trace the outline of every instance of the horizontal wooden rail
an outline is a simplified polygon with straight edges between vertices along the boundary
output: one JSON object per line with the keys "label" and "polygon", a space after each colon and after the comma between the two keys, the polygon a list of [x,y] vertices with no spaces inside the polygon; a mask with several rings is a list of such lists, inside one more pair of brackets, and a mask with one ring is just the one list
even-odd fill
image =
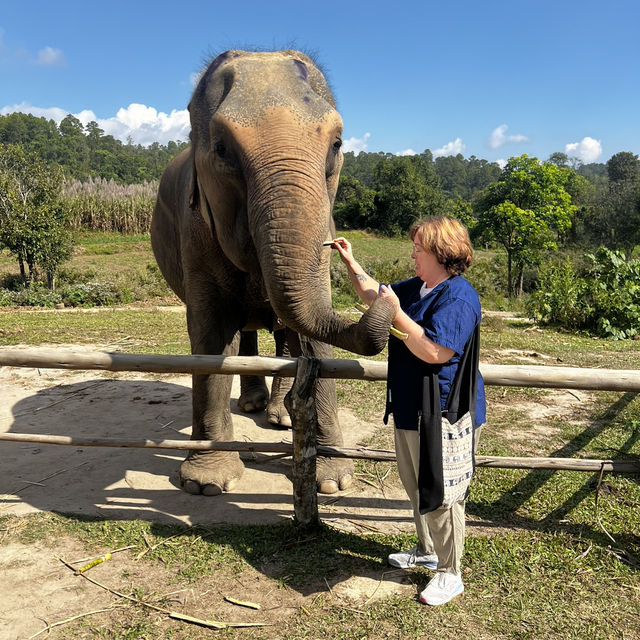
{"label": "horizontal wooden rail", "polygon": [[[297,358],[224,356],[131,354],[118,352],[87,352],[59,349],[44,349],[0,349],[0,366],[71,369],[150,372],[155,373],[195,373],[244,374],[291,377],[297,374]],[[585,368],[516,365],[480,364],[480,370],[487,385],[591,390],[640,392],[640,371]],[[320,363],[320,378],[360,379],[376,381],[387,380],[387,362],[359,359],[322,359]]]}
{"label": "horizontal wooden rail", "polygon": [[[195,451],[209,451],[207,450],[293,454],[293,445],[288,443],[253,442],[239,441],[217,442],[202,440],[120,440],[104,438],[75,437],[20,433],[2,433],[0,437],[0,441],[18,442],[83,447],[139,448],[150,449],[165,449]],[[601,470],[622,473],[640,473],[640,460],[607,460],[564,458],[539,458],[476,456],[475,461],[477,467],[520,469],[534,468],[539,469],[583,471],[599,472]],[[333,457],[393,462],[396,458],[394,451],[362,448],[350,448],[323,446],[317,445],[317,454]]]}

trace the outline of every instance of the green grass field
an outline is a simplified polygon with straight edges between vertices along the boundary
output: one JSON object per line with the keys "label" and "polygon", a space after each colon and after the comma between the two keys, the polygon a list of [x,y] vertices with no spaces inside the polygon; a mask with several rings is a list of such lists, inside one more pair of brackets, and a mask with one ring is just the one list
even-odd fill
{"label": "green grass field", "polygon": [[[74,620],[54,629],[49,637],[131,639],[230,637],[275,639],[322,638],[395,638],[628,639],[640,638],[640,476],[605,473],[596,504],[598,474],[562,471],[477,469],[468,504],[468,533],[464,561],[465,595],[442,608],[420,606],[416,597],[391,596],[353,605],[334,596],[328,586],[349,575],[386,575],[386,554],[415,543],[409,534],[346,533],[325,525],[311,532],[289,524],[270,526],[181,527],[53,514],[0,518],[0,552],[14,544],[47,546],[54,554],[57,542],[72,540],[90,555],[133,544],[132,557],[147,549],[145,556],[118,575],[109,585],[145,601],[177,608],[160,596],[172,591],[193,589],[199,596],[195,616],[214,618],[222,595],[232,591],[231,585],[259,585],[263,616],[272,626],[214,631],[168,619],[154,610],[132,603],[106,614]],[[554,390],[492,387],[488,389],[488,423],[483,432],[479,453],[486,455],[639,459],[640,455],[640,401],[635,393],[575,392],[574,397]],[[57,344],[114,345],[121,351],[152,353],[189,353],[184,312],[164,310],[161,305],[178,302],[168,294],[126,307],[92,312],[77,309],[64,312],[0,309],[0,346]],[[638,370],[640,341],[609,341],[535,326],[525,320],[486,316],[481,335],[481,362]],[[153,262],[147,237],[86,236],[70,267],[79,271],[90,268],[106,279],[119,271],[129,275]],[[363,419],[380,422],[384,395],[384,384],[359,381],[338,382],[339,403]],[[357,255],[369,257],[408,255],[410,243],[350,233]],[[390,463],[358,462],[355,469],[360,482],[386,476],[385,482],[398,482]],[[391,449],[389,430],[381,426],[368,445]],[[409,573],[416,595],[430,577],[425,570]],[[263,331],[259,340],[264,355],[273,355],[271,336]],[[0,277],[14,268],[6,255],[0,258]],[[269,608],[276,601],[286,603],[287,611]],[[336,358],[350,355],[336,351]]]}

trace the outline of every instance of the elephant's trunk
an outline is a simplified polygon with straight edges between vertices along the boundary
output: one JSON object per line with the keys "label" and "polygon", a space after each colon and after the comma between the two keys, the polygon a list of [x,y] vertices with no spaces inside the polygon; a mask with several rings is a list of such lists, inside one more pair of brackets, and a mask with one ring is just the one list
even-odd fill
{"label": "elephant's trunk", "polygon": [[252,219],[253,238],[271,304],[279,319],[288,327],[306,336],[364,355],[373,355],[380,352],[386,344],[393,315],[393,305],[388,301],[376,301],[356,324],[332,310],[329,272],[330,250],[321,245],[329,237],[330,202],[326,187],[316,176],[324,176],[324,167],[314,167],[313,162],[306,158],[293,161],[290,155],[281,162],[271,160],[268,167],[252,174],[260,176],[258,183],[248,184],[248,208]]}

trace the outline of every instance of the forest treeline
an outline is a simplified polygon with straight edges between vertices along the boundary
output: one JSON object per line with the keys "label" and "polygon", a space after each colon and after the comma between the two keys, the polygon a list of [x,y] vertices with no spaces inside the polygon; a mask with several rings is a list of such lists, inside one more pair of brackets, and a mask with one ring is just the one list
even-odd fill
{"label": "forest treeline", "polygon": [[90,122],[84,125],[70,113],[57,125],[55,121],[22,113],[12,113],[0,118],[0,144],[20,144],[26,152],[34,152],[46,163],[60,167],[66,176],[81,181],[97,178],[114,181],[119,184],[133,184],[158,180],[170,159],[188,145],[184,142],[169,142],[165,145],[154,143],[147,147],[130,143],[123,143],[102,130],[96,122]]}
{"label": "forest treeline", "polygon": [[[70,114],[59,123],[29,114],[13,113],[0,118],[0,145],[18,144],[26,153],[32,153],[65,176],[64,195],[72,210],[72,226],[79,228],[87,224],[103,230],[142,232],[147,230],[157,181],[168,163],[188,143],[178,142],[145,146],[124,143],[104,133],[94,121],[84,125]],[[483,211],[499,204],[487,202],[487,191],[515,171],[531,172],[533,164],[511,162],[505,167],[474,156],[465,159],[462,155],[436,157],[428,150],[413,156],[398,156],[388,153],[346,152],[334,209],[338,229],[366,229],[386,235],[403,235],[414,220],[432,214],[445,213],[463,219],[481,242],[495,241],[495,234],[482,223]],[[584,164],[558,151],[536,165],[553,165],[561,171],[554,177],[569,195],[573,209],[566,229],[555,234],[560,243],[628,250],[640,243],[640,164],[636,155],[625,151],[613,155],[607,163]],[[523,185],[512,184],[508,191],[494,196],[512,202],[526,212],[546,205],[525,191],[539,189],[538,199],[543,198],[548,185],[538,185],[534,179]],[[139,188],[120,189],[117,185],[144,185],[142,198]],[[127,210],[118,212],[119,205]]]}
{"label": "forest treeline", "polygon": [[[406,157],[388,153],[346,152],[333,212],[338,230],[365,230],[385,236],[404,236],[414,221],[425,216],[447,214],[461,219],[469,229],[475,246],[496,254],[492,269],[503,274],[494,283],[512,300],[528,292],[537,306],[531,313],[541,319],[591,327],[596,320],[594,309],[602,309],[604,292],[587,283],[610,278],[618,290],[631,286],[631,296],[624,297],[626,310],[635,310],[626,326],[640,320],[640,287],[637,248],[640,243],[640,159],[628,150],[616,153],[605,163],[584,164],[559,151],[542,160],[525,155],[510,158],[504,166],[475,157],[452,156],[436,157],[429,150]],[[84,125],[70,114],[59,123],[16,112],[0,118],[0,244],[17,256],[25,285],[33,281],[39,264],[48,274],[48,281],[53,283],[57,263],[70,253],[68,249],[52,249],[52,241],[68,241],[69,236],[56,229],[62,224],[70,231],[84,229],[130,233],[148,233],[158,180],[167,164],[187,143],[145,146],[123,143],[102,131],[94,121]],[[540,294],[541,283],[555,292],[553,300]],[[565,308],[569,299],[576,301],[573,315]],[[578,281],[583,284],[572,293],[565,289]],[[559,264],[567,255],[571,262]],[[606,305],[616,302],[608,296]]]}

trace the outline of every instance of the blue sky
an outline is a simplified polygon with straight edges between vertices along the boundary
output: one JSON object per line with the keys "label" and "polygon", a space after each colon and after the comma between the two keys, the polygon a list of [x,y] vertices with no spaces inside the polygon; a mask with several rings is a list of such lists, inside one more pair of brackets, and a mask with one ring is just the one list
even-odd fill
{"label": "blue sky", "polygon": [[428,148],[436,155],[462,154],[499,162],[526,152],[543,160],[558,150],[587,162],[605,162],[617,151],[640,153],[640,36],[640,3],[636,0],[489,0],[479,1],[326,0],[314,3],[306,0],[218,1],[111,0],[107,2],[23,0],[3,3],[0,12],[0,115],[21,110],[59,120],[70,112],[85,122],[94,119],[110,134],[144,144],[186,138],[189,130],[186,109],[195,75],[210,54],[244,46],[271,48],[293,47],[316,52],[331,81],[345,125],[345,149],[417,154]]}

